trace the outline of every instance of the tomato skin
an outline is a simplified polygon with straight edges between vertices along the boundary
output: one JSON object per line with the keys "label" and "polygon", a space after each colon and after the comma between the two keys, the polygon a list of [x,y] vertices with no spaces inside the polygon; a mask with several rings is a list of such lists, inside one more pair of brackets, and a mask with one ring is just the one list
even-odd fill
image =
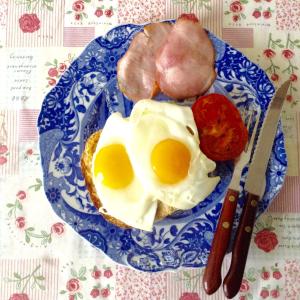
{"label": "tomato skin", "polygon": [[197,126],[200,140],[200,149],[207,157],[215,161],[221,161],[232,160],[238,157],[244,149],[248,139],[248,133],[238,110],[233,103],[223,95],[219,94],[211,94],[199,97],[193,105],[192,109],[196,125]]}

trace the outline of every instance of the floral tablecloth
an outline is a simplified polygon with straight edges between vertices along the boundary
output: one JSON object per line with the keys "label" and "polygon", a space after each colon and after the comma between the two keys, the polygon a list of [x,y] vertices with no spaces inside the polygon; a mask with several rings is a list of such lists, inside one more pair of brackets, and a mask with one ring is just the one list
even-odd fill
{"label": "floral tablecloth", "polygon": [[[199,269],[151,274],[139,272],[116,264],[81,238],[54,214],[44,194],[36,125],[39,112],[44,96],[55,84],[72,61],[80,54],[87,43],[117,24],[132,22],[139,23],[175,18],[183,12],[195,12],[209,30],[241,51],[265,70],[276,86],[288,77],[292,82],[284,106],[282,117],[288,157],[288,175],[282,190],[266,213],[261,216],[256,224],[243,282],[237,299],[300,299],[300,156],[299,152],[300,124],[300,88],[299,84],[300,48],[300,0],[292,0],[134,0],[0,0],[0,300],[129,299],[168,299],[173,300],[224,299],[221,289],[211,297],[205,295],[201,281],[203,270]],[[230,257],[225,257],[224,272],[229,265]],[[74,215],[73,225],[81,226]]]}

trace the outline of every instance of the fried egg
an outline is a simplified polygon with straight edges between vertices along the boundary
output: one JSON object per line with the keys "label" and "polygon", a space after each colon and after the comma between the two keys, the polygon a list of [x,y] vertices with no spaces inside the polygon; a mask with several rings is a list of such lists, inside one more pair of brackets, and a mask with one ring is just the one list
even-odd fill
{"label": "fried egg", "polygon": [[207,158],[200,150],[198,134],[192,111],[189,107],[163,102],[159,102],[151,100],[141,100],[134,107],[130,119],[131,134],[130,139],[130,150],[134,158],[132,162],[136,173],[145,188],[153,193],[155,197],[166,204],[179,209],[190,209],[206,198],[214,189],[220,179],[219,177],[208,177],[208,173],[212,172],[216,166],[215,162]]}
{"label": "fried egg", "polygon": [[157,208],[157,202],[160,201],[178,209],[189,209],[195,206],[212,192],[219,181],[220,177],[209,177],[208,174],[214,170],[217,165],[202,153],[199,147],[199,138],[192,111],[189,107],[169,103],[150,100],[141,100],[135,104],[129,118],[124,118],[117,112],[109,116],[100,136],[93,158],[92,166],[93,182],[103,206],[101,210],[133,227],[150,231],[153,225]]}
{"label": "fried egg", "polygon": [[93,182],[98,195],[101,200],[103,206],[101,210],[102,213],[108,213],[112,216],[122,221],[130,226],[148,231],[152,229],[157,207],[157,201],[153,201],[153,197],[148,190],[144,189],[139,178],[137,177],[132,165],[127,143],[129,139],[129,120],[125,119],[118,113],[114,113],[108,119],[102,131],[95,151],[93,157],[92,166]]}

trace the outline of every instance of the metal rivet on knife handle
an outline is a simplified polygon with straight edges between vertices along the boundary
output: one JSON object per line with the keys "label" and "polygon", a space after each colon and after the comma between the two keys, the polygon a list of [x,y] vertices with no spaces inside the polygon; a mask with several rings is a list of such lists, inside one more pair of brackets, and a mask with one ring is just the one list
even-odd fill
{"label": "metal rivet on knife handle", "polygon": [[251,206],[256,207],[258,203],[256,200],[252,200],[251,202]]}
{"label": "metal rivet on knife handle", "polygon": [[230,197],[229,195],[229,200],[230,202],[234,202],[236,199],[232,194]]}
{"label": "metal rivet on knife handle", "polygon": [[251,232],[251,227],[250,226],[246,226],[245,229],[246,232],[249,233]]}
{"label": "metal rivet on knife handle", "polygon": [[223,228],[228,229],[230,227],[230,223],[228,222],[223,222],[222,225]]}

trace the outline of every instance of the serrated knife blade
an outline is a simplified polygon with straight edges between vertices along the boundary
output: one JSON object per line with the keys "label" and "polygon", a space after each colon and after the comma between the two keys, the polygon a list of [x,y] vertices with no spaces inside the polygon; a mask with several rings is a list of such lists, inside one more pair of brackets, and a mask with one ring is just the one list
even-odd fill
{"label": "serrated knife blade", "polygon": [[231,260],[231,265],[223,283],[223,289],[227,298],[231,299],[238,293],[241,284],[246,263],[257,210],[258,202],[262,197],[265,187],[265,176],[267,167],[275,137],[282,107],[291,81],[286,81],[276,92],[269,106],[259,134],[253,157],[249,169],[245,185],[246,197],[242,213],[236,235],[234,241]]}
{"label": "serrated knife blade", "polygon": [[265,175],[269,159],[271,154],[272,148],[274,141],[281,112],[283,105],[290,84],[289,80],[284,83],[281,86],[276,92],[272,100],[266,113],[266,117],[265,118],[259,134],[255,149],[248,173],[245,185],[245,191],[261,197],[264,191],[265,187]]}

